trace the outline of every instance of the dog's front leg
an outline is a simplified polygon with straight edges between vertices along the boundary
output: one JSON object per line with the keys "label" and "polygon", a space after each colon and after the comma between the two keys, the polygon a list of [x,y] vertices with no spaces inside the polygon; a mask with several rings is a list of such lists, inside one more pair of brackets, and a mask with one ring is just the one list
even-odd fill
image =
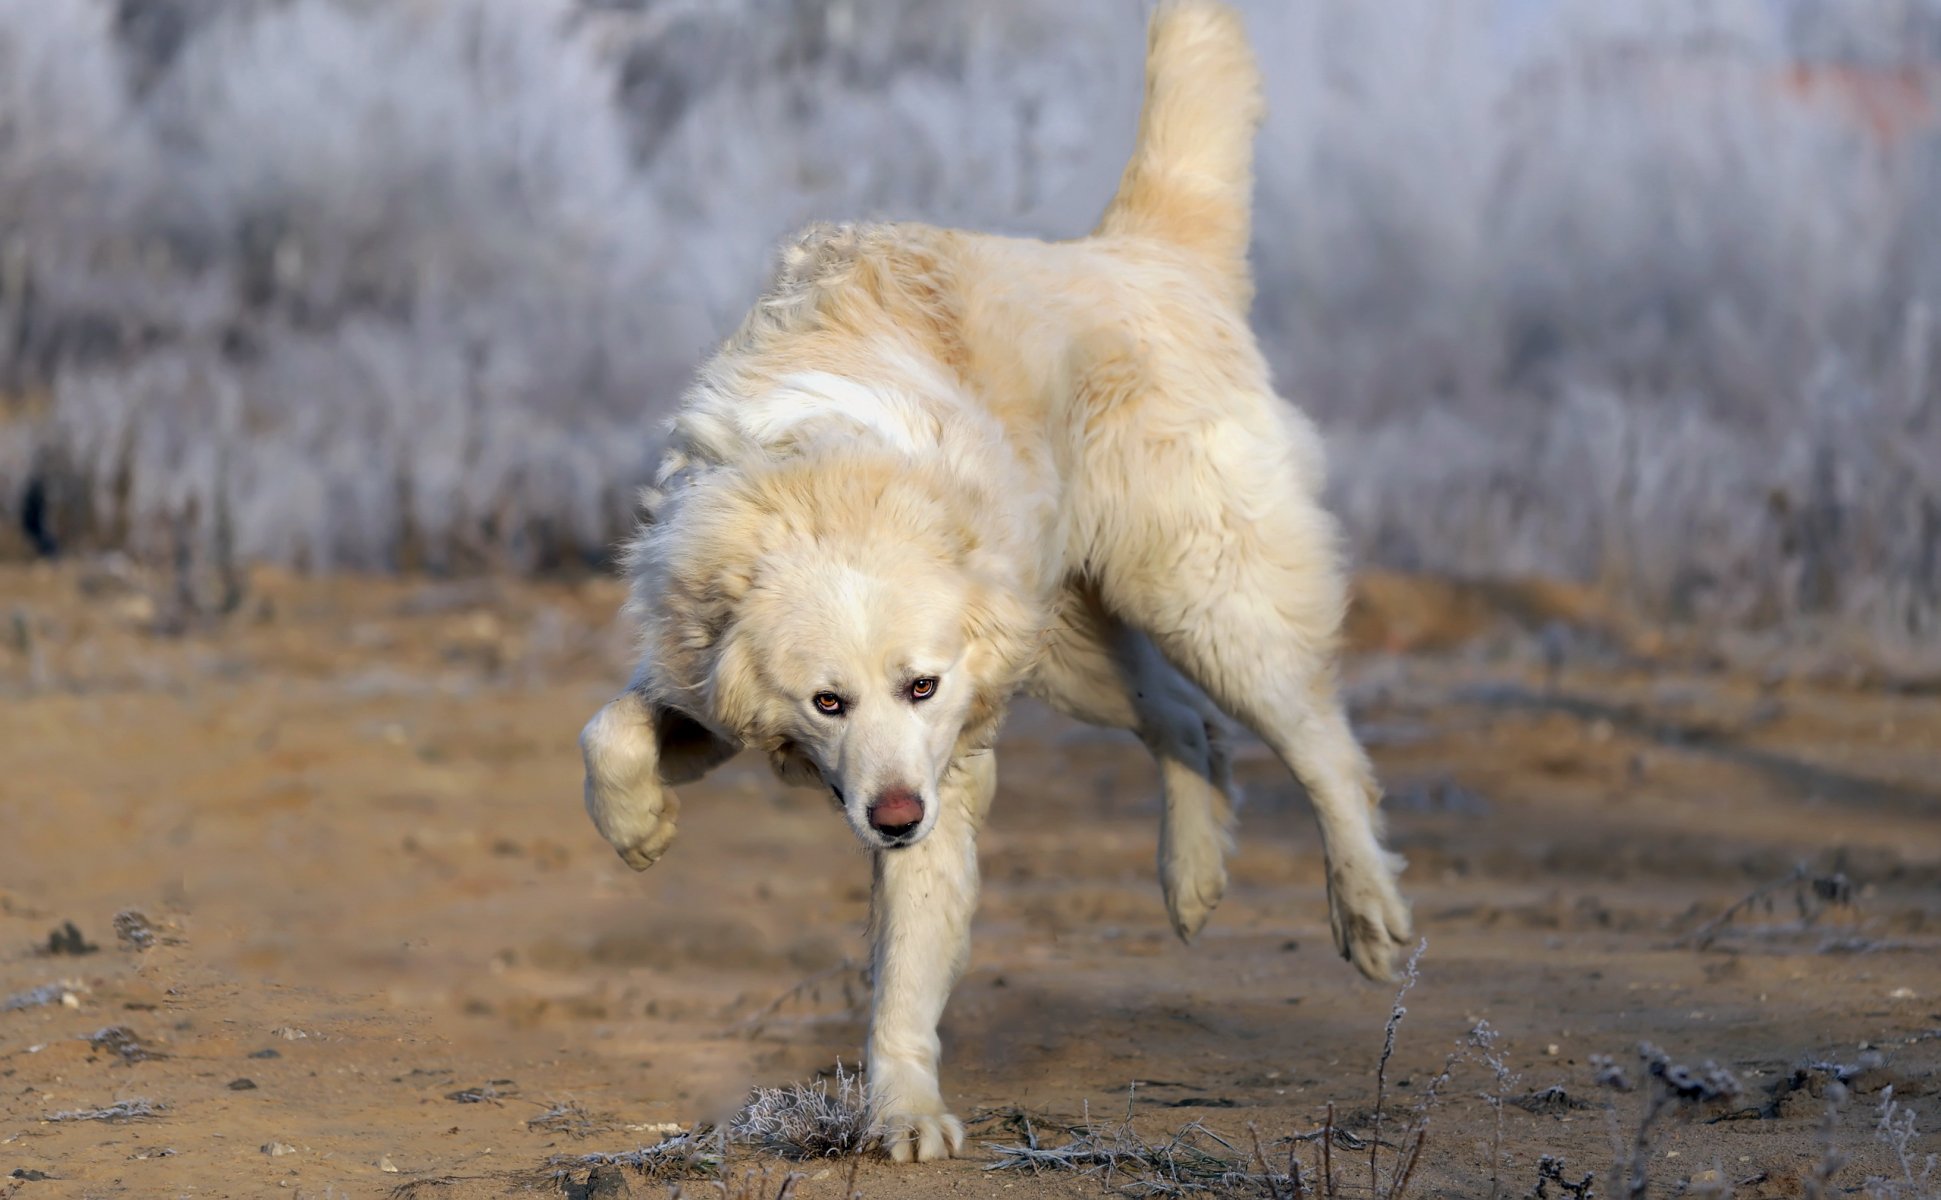
{"label": "dog's front leg", "polygon": [[674,838],[679,804],[669,784],[693,781],[737,752],[738,747],[717,737],[686,715],[652,704],[637,681],[634,686],[598,711],[584,728],[580,740],[585,769],[584,804],[597,829],[633,869],[643,870],[659,859]]}
{"label": "dog's front leg", "polygon": [[940,1045],[937,1028],[950,991],[967,960],[970,925],[979,889],[975,839],[995,786],[995,755],[985,750],[954,761],[939,789],[941,810],[932,833],[913,846],[876,853],[872,905],[873,1000],[867,1056],[867,1089],[873,1122],[892,1158],[899,1161],[944,1159],[962,1150],[964,1126],[944,1107],[938,1077]]}

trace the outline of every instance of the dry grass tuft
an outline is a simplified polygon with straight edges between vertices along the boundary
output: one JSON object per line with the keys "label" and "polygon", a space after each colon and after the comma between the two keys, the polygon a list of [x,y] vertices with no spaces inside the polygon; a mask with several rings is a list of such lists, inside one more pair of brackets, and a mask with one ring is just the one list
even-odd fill
{"label": "dry grass tuft", "polygon": [[113,1025],[104,1027],[81,1038],[95,1049],[114,1054],[125,1062],[132,1063],[168,1057],[161,1052],[143,1043],[135,1032],[126,1026]]}
{"label": "dry grass tuft", "polygon": [[730,1148],[723,1131],[712,1127],[703,1127],[686,1133],[672,1135],[653,1145],[615,1153],[596,1153],[572,1156],[557,1156],[549,1161],[556,1180],[563,1182],[574,1171],[614,1167],[624,1168],[646,1178],[660,1180],[713,1177],[718,1174],[729,1156]]}
{"label": "dry grass tuft", "polygon": [[1068,1172],[1097,1177],[1102,1186],[1132,1197],[1163,1197],[1215,1193],[1245,1178],[1244,1163],[1231,1144],[1196,1120],[1158,1141],[1147,1141],[1132,1125],[1132,1103],[1136,1087],[1128,1090],[1126,1116],[1116,1127],[1101,1127],[1088,1119],[1066,1131],[1069,1139],[1057,1145],[1044,1146],[1027,1118],[1022,1121],[1023,1140],[1016,1144],[985,1144],[997,1157],[986,1169],[995,1171]]}
{"label": "dry grass tuft", "polygon": [[847,1072],[838,1064],[834,1075],[835,1089],[832,1093],[828,1077],[778,1088],[757,1088],[728,1127],[727,1134],[734,1144],[796,1160],[841,1157],[860,1154],[875,1147],[877,1139],[870,1129],[866,1100],[859,1076]]}
{"label": "dry grass tuft", "polygon": [[1869,1177],[1865,1186],[1869,1200],[1934,1200],[1941,1195],[1941,1181],[1936,1178],[1937,1165],[1941,1165],[1941,1156],[1931,1153],[1922,1158],[1914,1148],[1919,1136],[1916,1113],[1896,1098],[1892,1085],[1881,1089],[1875,1132],[1876,1140],[1886,1146],[1892,1154],[1899,1175],[1892,1177]]}
{"label": "dry grass tuft", "polygon": [[101,1108],[60,1111],[43,1118],[49,1122],[92,1121],[121,1122],[159,1117],[168,1107],[164,1104],[144,1098],[132,1098],[122,1100]]}
{"label": "dry grass tuft", "polygon": [[[667,1137],[657,1144],[620,1152],[559,1156],[548,1161],[552,1181],[561,1187],[577,1173],[619,1169],[660,1181],[707,1180],[731,1197],[767,1195],[767,1172],[735,1178],[723,1174],[736,1154],[766,1154],[792,1160],[850,1158],[856,1161],[875,1146],[860,1078],[838,1065],[832,1077],[752,1091],[742,1109],[724,1126],[703,1126]],[[557,1104],[534,1120],[573,1134],[596,1119],[571,1102]],[[792,1174],[781,1178],[776,1195],[786,1197],[794,1188]]]}
{"label": "dry grass tuft", "polygon": [[60,980],[21,991],[0,999],[0,1013],[69,1002],[69,997],[77,997],[88,989],[80,981]]}
{"label": "dry grass tuft", "polygon": [[1675,1115],[1685,1115],[1737,1097],[1744,1091],[1736,1077],[1728,1070],[1709,1060],[1695,1068],[1674,1062],[1664,1051],[1649,1043],[1639,1043],[1637,1053],[1643,1076],[1642,1084],[1634,1083],[1627,1073],[1608,1056],[1593,1056],[1594,1079],[1600,1085],[1622,1093],[1642,1091],[1644,1100],[1636,1127],[1628,1139],[1619,1135],[1613,1115],[1612,1132],[1614,1158],[1610,1179],[1612,1195],[1639,1200],[1650,1192],[1649,1167],[1660,1121]]}
{"label": "dry grass tuft", "polygon": [[539,1114],[526,1121],[528,1129],[578,1138],[584,1138],[612,1130],[616,1124],[610,1117],[592,1112],[575,1100],[556,1101]]}

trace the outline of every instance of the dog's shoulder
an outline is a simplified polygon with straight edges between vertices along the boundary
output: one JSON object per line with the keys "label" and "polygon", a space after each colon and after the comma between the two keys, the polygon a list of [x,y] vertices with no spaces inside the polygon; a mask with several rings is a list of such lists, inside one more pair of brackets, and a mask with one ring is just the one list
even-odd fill
{"label": "dog's shoulder", "polygon": [[963,235],[914,222],[811,224],[783,244],[767,286],[726,350],[747,353],[767,348],[779,337],[810,332],[864,337],[893,327],[910,334],[925,326],[940,330],[954,322],[957,296],[956,258]]}

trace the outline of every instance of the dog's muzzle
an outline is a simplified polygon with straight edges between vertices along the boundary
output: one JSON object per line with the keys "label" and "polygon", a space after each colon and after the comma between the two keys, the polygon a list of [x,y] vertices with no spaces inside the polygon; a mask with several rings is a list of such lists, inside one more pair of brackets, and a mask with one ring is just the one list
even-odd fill
{"label": "dog's muzzle", "polygon": [[893,847],[906,845],[913,841],[925,815],[924,802],[915,790],[907,788],[891,788],[880,794],[869,807],[867,815],[871,828]]}

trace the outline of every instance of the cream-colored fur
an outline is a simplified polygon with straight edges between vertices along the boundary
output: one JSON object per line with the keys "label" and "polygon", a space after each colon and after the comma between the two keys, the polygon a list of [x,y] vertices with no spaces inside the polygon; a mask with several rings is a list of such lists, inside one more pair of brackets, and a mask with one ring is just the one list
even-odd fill
{"label": "cream-colored fur", "polygon": [[[1377,788],[1335,693],[1332,663],[1346,596],[1335,525],[1319,504],[1323,456],[1312,424],[1276,396],[1246,320],[1251,140],[1259,116],[1258,77],[1237,16],[1211,0],[1181,0],[1154,16],[1139,142],[1117,194],[1092,237],[1054,244],[903,224],[811,228],[786,250],[772,287],[691,386],[628,564],[643,656],[629,689],[585,726],[586,806],[599,829],[636,869],[657,861],[673,838],[677,810],[672,790],[744,747],[760,748],[787,780],[830,788],[876,860],[872,926],[874,998],[867,1052],[869,1101],[894,1158],[938,1159],[962,1148],[962,1130],[939,1092],[937,1021],[965,958],[978,881],[974,840],[995,791],[994,738],[1009,698],[1022,687],[1082,720],[1134,730],[1160,763],[1165,796],[1159,871],[1173,925],[1184,939],[1198,932],[1224,892],[1234,804],[1224,745],[1229,716],[1258,734],[1305,784],[1321,822],[1335,944],[1368,976],[1387,978],[1411,923],[1378,835]],[[877,828],[869,813],[915,811],[922,817]]]}

